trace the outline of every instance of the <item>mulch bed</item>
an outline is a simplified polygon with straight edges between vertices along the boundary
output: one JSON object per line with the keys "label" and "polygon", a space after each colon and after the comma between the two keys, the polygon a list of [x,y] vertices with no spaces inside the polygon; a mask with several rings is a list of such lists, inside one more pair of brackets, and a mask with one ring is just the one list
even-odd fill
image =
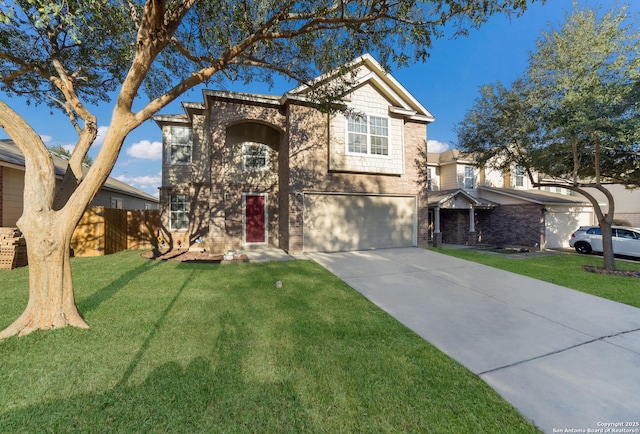
{"label": "mulch bed", "polygon": [[585,271],[592,272],[598,274],[614,275],[618,276],[633,277],[640,277],[640,271],[635,271],[613,270],[607,270],[602,267],[584,265],[582,267]]}
{"label": "mulch bed", "polygon": [[225,260],[222,254],[213,255],[207,252],[192,251],[176,249],[177,250],[161,251],[154,250],[145,252],[141,254],[143,258],[166,261],[170,260],[173,261],[197,263],[220,263],[243,262],[248,262],[249,260],[245,254],[237,255],[236,254],[232,260]]}

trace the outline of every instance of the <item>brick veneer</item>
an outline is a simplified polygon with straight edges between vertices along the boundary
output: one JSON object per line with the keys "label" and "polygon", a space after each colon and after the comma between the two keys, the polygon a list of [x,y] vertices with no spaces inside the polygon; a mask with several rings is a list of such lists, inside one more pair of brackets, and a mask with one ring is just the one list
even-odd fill
{"label": "brick veneer", "polygon": [[[402,129],[397,135],[404,138],[404,149],[394,162],[393,174],[374,173],[381,168],[372,167],[370,171],[353,172],[353,167],[339,171],[330,161],[333,141],[327,115],[302,103],[288,101],[283,107],[278,100],[235,100],[226,96],[209,96],[206,105],[197,113],[192,112],[194,135],[194,142],[191,166],[176,167],[165,164],[163,168],[163,185],[160,196],[161,206],[167,211],[170,195],[189,192],[191,198],[191,239],[194,233],[202,234],[210,251],[224,251],[242,248],[242,192],[267,192],[269,196],[268,205],[269,244],[294,253],[301,253],[303,246],[303,230],[304,192],[321,192],[418,195],[418,246],[427,247],[428,213],[426,192],[422,192],[417,182],[418,171],[414,163],[426,138],[426,126],[424,122],[412,122],[399,117],[391,117],[392,123]],[[245,141],[256,141],[267,144],[274,153],[267,172],[259,174],[243,171],[240,144]],[[169,226],[168,213],[164,212],[162,217],[165,228]],[[186,237],[185,241],[189,242],[189,234],[176,234],[175,237]]]}
{"label": "brick veneer", "polygon": [[482,243],[494,245],[510,245],[534,247],[540,245],[545,233],[545,223],[543,209],[541,205],[529,204],[531,205],[522,204],[520,205],[501,205],[500,207],[490,210],[478,210],[476,217],[476,229]]}

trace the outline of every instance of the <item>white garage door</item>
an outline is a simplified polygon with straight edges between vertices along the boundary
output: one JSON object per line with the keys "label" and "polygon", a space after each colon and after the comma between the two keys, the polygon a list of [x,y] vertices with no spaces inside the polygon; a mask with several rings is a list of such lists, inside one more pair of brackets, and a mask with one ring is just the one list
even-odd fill
{"label": "white garage door", "polygon": [[592,221],[592,212],[588,210],[572,208],[559,208],[555,209],[551,207],[547,207],[547,212],[545,218],[545,226],[546,248],[568,248],[571,235],[579,226],[590,225]]}
{"label": "white garage door", "polygon": [[325,251],[344,251],[413,246],[417,244],[416,226],[417,228],[416,200],[415,196],[392,196],[340,194],[317,194],[305,193],[304,198],[304,252]]}

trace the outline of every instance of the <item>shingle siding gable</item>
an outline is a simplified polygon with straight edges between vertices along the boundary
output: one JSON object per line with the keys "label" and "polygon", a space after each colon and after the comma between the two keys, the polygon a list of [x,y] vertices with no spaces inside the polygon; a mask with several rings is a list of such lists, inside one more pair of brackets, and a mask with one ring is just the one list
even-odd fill
{"label": "shingle siding gable", "polygon": [[330,153],[329,168],[333,171],[339,171],[363,173],[374,173],[400,175],[405,171],[403,152],[403,127],[404,123],[403,119],[396,117],[390,117],[389,109],[390,103],[371,83],[365,83],[350,93],[347,99],[347,107],[357,113],[388,118],[389,122],[389,156],[351,155],[346,150],[347,131],[346,133],[347,119],[343,113],[338,113],[332,116],[330,122]]}

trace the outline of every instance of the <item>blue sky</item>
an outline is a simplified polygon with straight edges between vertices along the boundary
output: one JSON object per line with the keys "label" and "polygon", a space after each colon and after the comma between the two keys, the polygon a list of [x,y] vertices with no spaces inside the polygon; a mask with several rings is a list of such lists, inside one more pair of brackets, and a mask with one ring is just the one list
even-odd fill
{"label": "blue sky", "polygon": [[[455,147],[456,137],[454,130],[455,125],[462,120],[478,95],[478,86],[499,81],[507,85],[524,73],[527,66],[529,53],[535,50],[535,44],[542,32],[552,25],[557,29],[565,20],[565,13],[570,12],[573,0],[547,0],[545,6],[535,2],[524,15],[519,17],[496,16],[478,30],[472,30],[468,36],[454,39],[446,38],[435,40],[427,61],[397,70],[392,70],[391,74],[436,117],[436,121],[427,128],[430,152],[439,152]],[[157,195],[161,180],[161,131],[153,121],[148,121],[128,136],[111,176],[126,182],[151,194]],[[4,99],[28,120],[49,146],[61,145],[65,146],[74,144],[77,137],[66,117],[60,114],[53,114],[45,107],[24,106],[18,98]],[[295,87],[294,83],[280,81],[271,89],[259,83],[248,86],[231,85],[225,90],[281,95],[288,90]],[[108,127],[111,107],[106,105],[103,109],[96,109],[101,133]],[[613,0],[578,0],[581,7],[591,7],[601,4],[606,9],[615,4]],[[180,101],[202,101],[201,88],[186,94]],[[162,110],[162,114],[184,113],[179,101]],[[640,13],[640,0],[629,0],[631,12]],[[0,130],[0,138],[6,138],[4,131]],[[97,153],[95,148],[90,155]]]}

